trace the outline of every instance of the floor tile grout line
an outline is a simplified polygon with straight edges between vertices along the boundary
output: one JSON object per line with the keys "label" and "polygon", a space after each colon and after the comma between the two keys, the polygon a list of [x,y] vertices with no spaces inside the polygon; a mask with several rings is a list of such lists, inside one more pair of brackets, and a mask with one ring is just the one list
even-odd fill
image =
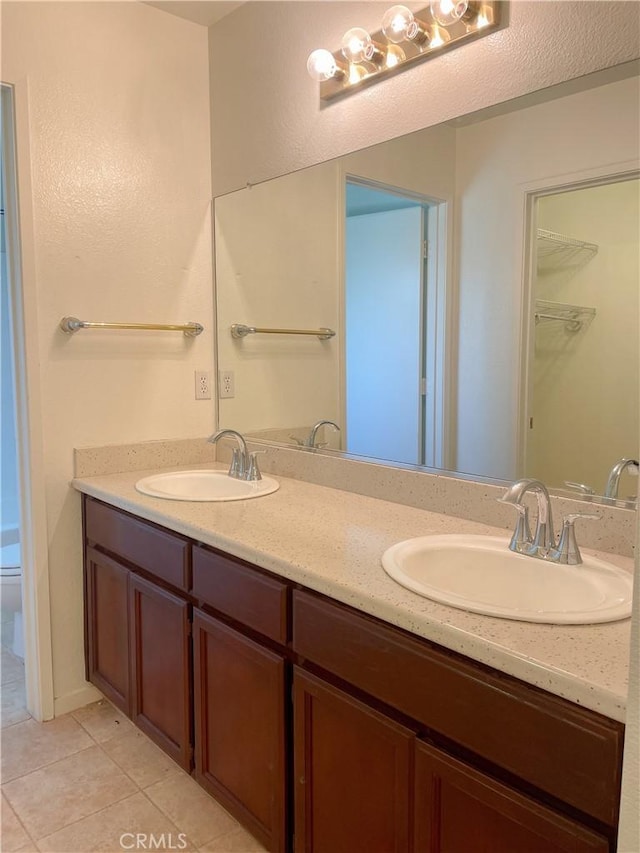
{"label": "floor tile grout line", "polygon": [[[233,830],[227,830],[220,832],[215,835],[210,837],[204,842],[196,846],[197,850],[206,845],[220,838],[224,835],[244,828],[240,822],[225,808],[218,801],[215,797],[209,795],[215,804],[218,806],[233,820],[236,825]],[[147,789],[141,789],[151,804],[155,806],[164,816],[174,824],[179,832],[182,832],[175,822],[173,818],[168,815],[160,805],[155,802],[152,798],[147,795]],[[198,784],[192,775],[177,765],[184,775],[188,777]],[[207,793],[205,789],[199,788],[205,793]],[[155,782],[147,788],[151,788]],[[185,833],[189,840],[189,835]]]}
{"label": "floor tile grout line", "polygon": [[16,818],[18,822],[24,831],[29,841],[37,848],[37,843],[28,830],[24,823],[22,819],[9,799],[6,794],[7,793],[2,792],[5,798]]}
{"label": "floor tile grout line", "polygon": [[54,831],[35,839],[36,846],[39,846],[42,841],[56,834],[72,827],[85,820],[96,816],[110,808],[119,804],[121,804],[127,799],[144,792],[138,790],[132,793],[127,794],[108,804],[75,820],[74,820]]}
{"label": "floor tile grout line", "polygon": [[[140,789],[140,791],[147,801],[157,810],[170,822],[171,826],[175,828],[178,834],[183,832],[172,817],[169,816],[160,805],[153,801],[147,794],[147,789]],[[187,832],[182,833],[186,836],[189,845],[193,844]],[[194,845],[197,849],[200,845]]]}
{"label": "floor tile grout line", "polygon": [[[179,833],[183,832],[172,817],[157,803],[146,792],[155,785],[162,782],[167,776],[158,779],[144,787],[113,757],[105,750],[105,744],[126,736],[131,732],[126,731],[101,741],[75,715],[76,711],[72,711],[68,714],[89,738],[92,744],[41,766],[33,768],[26,773],[3,782],[1,787],[8,802],[27,837],[37,850],[41,850],[40,843],[49,837],[70,828],[84,820],[97,815],[137,794],[141,794],[150,805]],[[121,797],[113,802],[75,820],[46,835],[36,839],[27,829],[6,792],[5,786],[19,779],[23,779],[32,774],[75,756],[96,746],[103,754],[137,789]],[[199,850],[226,835],[240,830],[243,826],[213,798],[216,803],[235,823],[234,828],[219,832],[207,839],[203,844],[195,845],[194,849]],[[194,778],[176,763],[175,768],[171,768],[174,773]],[[5,727],[5,731],[14,726],[29,720],[22,720]],[[194,844],[188,833],[184,832],[189,844]],[[147,737],[151,745],[154,742]]]}
{"label": "floor tile grout line", "polygon": [[[129,773],[125,767],[123,767],[115,757],[109,754],[102,744],[99,744],[104,753],[119,769],[129,780],[134,783],[140,792],[144,792],[144,787]],[[126,735],[131,732],[127,732],[117,737],[119,738],[128,736]],[[103,742],[104,744],[116,739],[115,737]],[[156,783],[154,781],[145,787],[147,787]],[[159,782],[163,780],[155,780]]]}
{"label": "floor tile grout line", "polygon": [[9,723],[1,726],[0,730],[4,732],[16,725],[26,722],[30,719],[33,719],[31,715],[26,711],[24,712],[28,714],[26,718]]}
{"label": "floor tile grout line", "polygon": [[110,741],[124,736],[127,733],[119,733],[109,738],[100,740],[80,721],[73,717],[73,711],[71,715],[75,721],[80,725],[83,730],[94,742],[98,746],[102,748],[102,745]]}
{"label": "floor tile grout line", "polygon": [[[94,748],[95,744],[91,744],[91,745],[78,750],[76,750],[64,756],[51,761],[37,767],[32,768],[27,772],[18,776],[13,777],[7,780],[3,779],[1,786],[4,789],[10,784],[20,779],[23,779],[32,774],[53,766],[58,763],[68,759],[88,750]],[[29,721],[20,721],[24,723]],[[11,728],[14,726],[10,726],[6,728]],[[14,724],[19,726],[19,723]]]}

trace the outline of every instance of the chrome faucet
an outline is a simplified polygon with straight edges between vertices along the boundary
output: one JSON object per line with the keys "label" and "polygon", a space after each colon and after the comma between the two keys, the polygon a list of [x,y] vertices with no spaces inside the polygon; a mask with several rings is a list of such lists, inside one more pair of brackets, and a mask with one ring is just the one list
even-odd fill
{"label": "chrome faucet", "polygon": [[312,448],[317,448],[325,446],[316,444],[317,433],[320,428],[325,425],[330,426],[336,431],[340,432],[340,427],[335,422],[328,420],[320,420],[312,427],[308,436],[303,445]]}
{"label": "chrome faucet", "polygon": [[[499,500],[515,507],[518,513],[518,521],[509,546],[510,550],[536,557],[546,558],[556,545],[550,498],[547,488],[541,481],[534,479],[522,479],[515,482]],[[535,535],[531,536],[528,521],[528,509],[522,502],[524,495],[529,491],[535,493],[537,501],[537,508],[538,514]]]}
{"label": "chrome faucet", "polygon": [[231,429],[222,429],[211,435],[207,440],[215,445],[219,439],[228,436],[234,438],[238,442],[238,447],[233,449],[232,459],[228,475],[233,478],[249,481],[257,481],[262,479],[257,460],[257,454],[261,451],[255,451],[249,454],[245,439],[238,431]]}
{"label": "chrome faucet", "polygon": [[637,475],[640,470],[640,462],[635,459],[623,457],[616,462],[610,471],[605,491],[605,497],[616,499],[618,498],[619,481],[622,474],[628,468],[629,472]]}
{"label": "chrome faucet", "polygon": [[[526,555],[565,565],[578,565],[583,562],[575,535],[575,521],[581,518],[599,520],[600,516],[584,513],[573,513],[564,517],[562,527],[557,544],[553,526],[551,503],[547,488],[541,481],[533,479],[522,479],[513,484],[499,501],[513,505],[518,513],[518,519],[509,546],[510,550]],[[536,533],[532,538],[528,522],[528,509],[522,502],[524,495],[530,491],[536,494],[538,510]]]}

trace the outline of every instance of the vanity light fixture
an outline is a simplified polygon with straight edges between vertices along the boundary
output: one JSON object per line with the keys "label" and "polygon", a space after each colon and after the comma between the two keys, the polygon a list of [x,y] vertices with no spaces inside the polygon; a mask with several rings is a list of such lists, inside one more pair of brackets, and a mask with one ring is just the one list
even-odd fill
{"label": "vanity light fixture", "polygon": [[432,0],[427,7],[415,13],[404,5],[395,5],[388,9],[382,19],[380,31],[372,34],[359,27],[352,28],[345,33],[340,50],[333,53],[325,49],[314,50],[309,57],[307,67],[310,77],[320,83],[320,96],[324,101],[350,92],[364,84],[373,82],[406,67],[494,31],[500,27],[500,21],[505,17],[503,12],[504,0]]}

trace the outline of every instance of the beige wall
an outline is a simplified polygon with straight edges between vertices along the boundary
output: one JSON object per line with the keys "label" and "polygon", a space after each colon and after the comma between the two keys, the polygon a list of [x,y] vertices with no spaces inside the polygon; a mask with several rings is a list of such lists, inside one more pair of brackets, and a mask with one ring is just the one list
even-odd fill
{"label": "beige wall", "polygon": [[[194,369],[212,369],[212,328],[209,123],[207,30],[138,3],[2,3],[2,80],[28,93],[35,244],[32,248],[39,319],[39,347],[52,624],[54,690],[57,711],[85,701],[82,619],[82,570],[79,496],[68,486],[73,474],[73,447],[160,438],[205,436],[213,427],[213,403],[194,401]],[[201,321],[207,331],[190,342],[179,333],[81,332],[70,338],[57,329],[60,319],[68,313],[89,320],[152,322]],[[18,138],[18,158],[27,150]]]}
{"label": "beige wall", "polygon": [[424,63],[351,96],[321,104],[317,86],[305,72],[307,55],[318,46],[336,49],[344,32],[355,24],[377,30],[385,6],[375,2],[280,2],[249,2],[210,29],[213,174],[215,195],[319,162],[606,67],[637,58],[640,4],[623,2],[543,2],[520,0],[509,3],[509,26],[503,30]]}

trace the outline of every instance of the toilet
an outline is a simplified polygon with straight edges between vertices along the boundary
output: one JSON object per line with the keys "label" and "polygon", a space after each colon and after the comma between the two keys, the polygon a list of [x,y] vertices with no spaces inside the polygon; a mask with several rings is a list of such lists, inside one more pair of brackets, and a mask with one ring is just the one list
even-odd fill
{"label": "toilet", "polygon": [[24,657],[24,645],[22,621],[22,579],[20,546],[19,541],[11,544],[3,545],[0,549],[0,606],[3,616],[3,620],[11,618],[13,622],[13,634],[12,649],[13,653],[22,658]]}

